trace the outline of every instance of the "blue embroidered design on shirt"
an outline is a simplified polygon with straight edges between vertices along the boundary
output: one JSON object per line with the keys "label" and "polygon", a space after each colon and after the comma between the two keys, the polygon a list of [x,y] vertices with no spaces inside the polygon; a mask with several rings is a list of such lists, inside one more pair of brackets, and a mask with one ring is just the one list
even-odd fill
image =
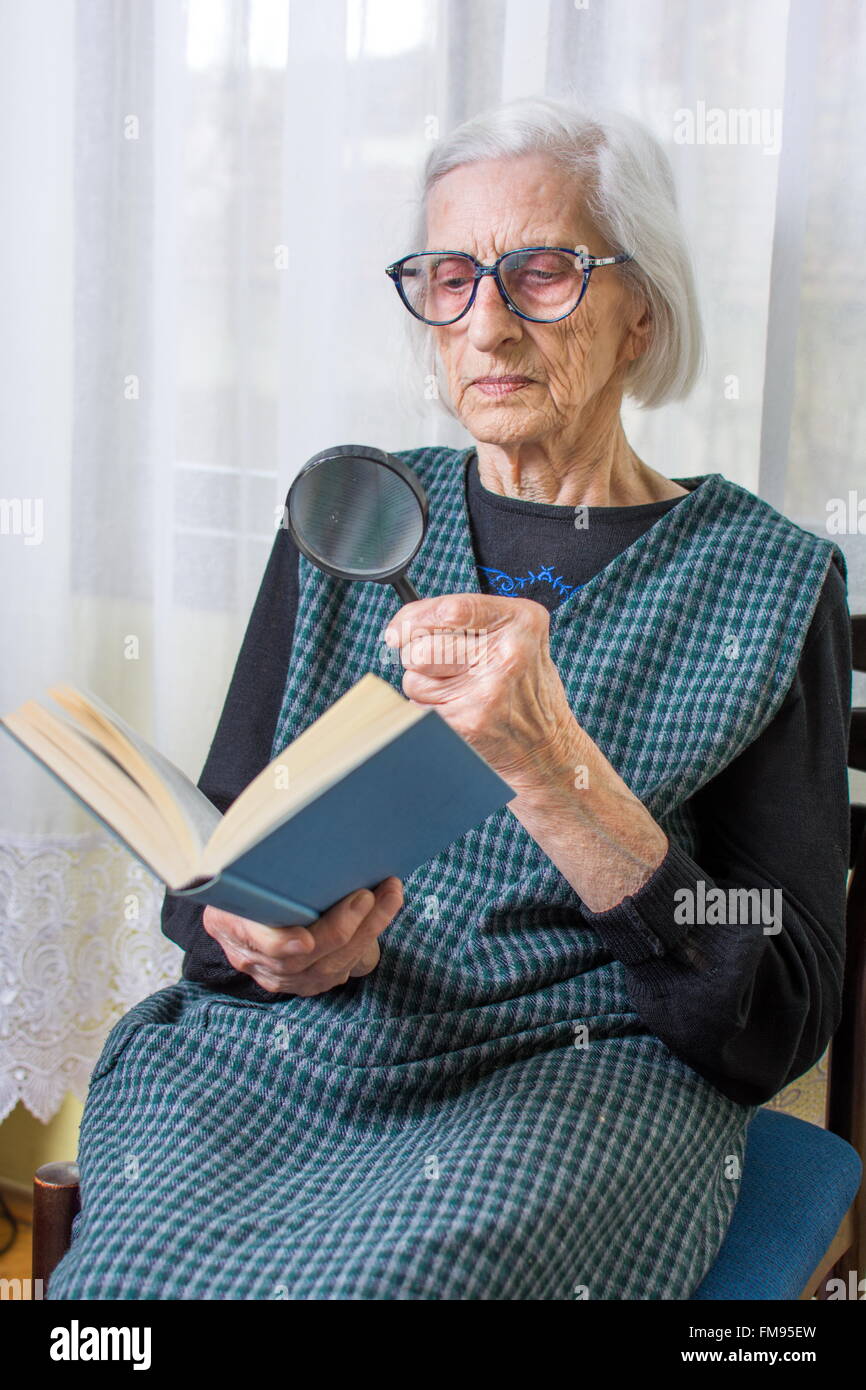
{"label": "blue embroidered design on shirt", "polygon": [[512,595],[521,591],[527,584],[544,583],[551,585],[563,598],[572,592],[584,586],[582,585],[567,585],[561,575],[553,579],[553,565],[547,565],[537,573],[530,570],[527,576],[513,577],[499,569],[482,566],[476,566],[480,571],[490,576],[490,582],[496,586],[496,592],[500,595]]}

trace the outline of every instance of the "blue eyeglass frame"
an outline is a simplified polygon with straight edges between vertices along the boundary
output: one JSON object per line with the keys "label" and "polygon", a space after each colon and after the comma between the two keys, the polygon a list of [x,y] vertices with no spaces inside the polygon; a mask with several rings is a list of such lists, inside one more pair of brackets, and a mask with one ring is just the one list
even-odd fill
{"label": "blue eyeglass frame", "polygon": [[[392,279],[402,302],[412,315],[420,321],[431,326],[448,326],[457,322],[472,309],[480,280],[485,275],[493,275],[501,296],[508,310],[526,321],[542,323],[558,322],[573,313],[579,306],[586,292],[592,270],[600,266],[620,264],[633,259],[633,253],[622,253],[609,257],[592,257],[571,248],[552,246],[529,246],[504,253],[492,264],[484,265],[469,253],[445,250],[408,254],[386,267],[385,273]],[[508,295],[499,272],[500,264],[509,256],[536,251],[559,251],[581,260],[583,267],[583,279],[579,296],[572,308],[553,319],[532,317],[517,308]],[[435,321],[423,317],[411,305],[402,284],[402,269],[405,263],[424,255],[443,257],[456,256],[471,261],[474,267],[473,283],[469,299],[463,309],[451,320]]]}

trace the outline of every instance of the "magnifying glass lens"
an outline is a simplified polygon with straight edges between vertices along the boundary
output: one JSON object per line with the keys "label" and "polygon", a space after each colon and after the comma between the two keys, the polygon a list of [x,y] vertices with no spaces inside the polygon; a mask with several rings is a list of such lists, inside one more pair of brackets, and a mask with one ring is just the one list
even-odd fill
{"label": "magnifying glass lens", "polygon": [[425,521],[416,496],[399,475],[371,459],[351,455],[337,460],[331,459],[298,475],[290,493],[290,518],[294,530],[301,537],[310,556],[348,577],[360,579],[399,569],[418,548],[423,537]]}

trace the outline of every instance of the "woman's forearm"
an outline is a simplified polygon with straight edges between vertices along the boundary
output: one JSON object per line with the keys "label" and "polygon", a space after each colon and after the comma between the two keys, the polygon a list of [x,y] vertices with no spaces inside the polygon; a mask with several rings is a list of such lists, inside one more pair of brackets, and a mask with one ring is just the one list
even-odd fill
{"label": "woman's forearm", "polygon": [[666,834],[576,721],[554,740],[546,755],[525,770],[509,808],[552,861],[592,912],[604,912],[639,890],[665,858],[669,846]]}

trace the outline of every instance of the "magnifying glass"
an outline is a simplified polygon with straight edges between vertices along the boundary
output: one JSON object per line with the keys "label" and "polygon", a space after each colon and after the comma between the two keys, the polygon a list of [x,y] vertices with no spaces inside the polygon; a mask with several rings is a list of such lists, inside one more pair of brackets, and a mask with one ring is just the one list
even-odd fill
{"label": "magnifying glass", "polygon": [[324,450],[310,458],[291,483],[288,496],[288,528],[296,547],[313,563],[329,575],[350,580],[365,580],[392,584],[403,603],[421,598],[404,573],[421,545],[427,528],[428,500],[422,484],[414,472],[398,458],[372,446],[343,445]]}

